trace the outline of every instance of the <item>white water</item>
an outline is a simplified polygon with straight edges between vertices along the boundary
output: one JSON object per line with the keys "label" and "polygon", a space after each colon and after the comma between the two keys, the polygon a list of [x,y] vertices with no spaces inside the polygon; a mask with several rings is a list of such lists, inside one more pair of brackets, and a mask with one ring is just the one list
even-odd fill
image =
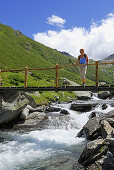
{"label": "white water", "polygon": [[[31,163],[35,161],[39,162],[58,154],[67,154],[72,152],[72,148],[74,145],[76,149],[85,139],[76,137],[77,134],[88,120],[88,118],[91,112],[87,112],[85,113],[79,114],[75,111],[70,110],[70,104],[60,104],[55,106],[63,108],[70,112],[70,115],[71,119],[66,129],[66,125],[64,125],[64,127],[57,129],[49,129],[38,131],[39,130],[33,131],[31,131],[31,132],[27,134],[11,133],[12,132],[2,133],[2,134],[7,140],[8,138],[8,142],[2,143],[0,143],[0,170],[16,170],[20,169],[24,166],[28,165],[28,163]],[[107,109],[103,111],[100,106],[96,106],[95,111],[101,111],[104,113],[106,113],[113,109],[112,108],[109,104]],[[94,96],[92,100],[96,100],[98,98]],[[70,126],[72,123],[74,126],[74,128]],[[77,130],[75,127],[76,124]]]}

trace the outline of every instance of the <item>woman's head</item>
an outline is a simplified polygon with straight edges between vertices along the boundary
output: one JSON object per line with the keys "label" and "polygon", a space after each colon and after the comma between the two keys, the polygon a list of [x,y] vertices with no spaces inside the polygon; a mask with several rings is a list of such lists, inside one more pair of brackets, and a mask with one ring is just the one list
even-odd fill
{"label": "woman's head", "polygon": [[84,54],[84,49],[80,49],[80,54]]}

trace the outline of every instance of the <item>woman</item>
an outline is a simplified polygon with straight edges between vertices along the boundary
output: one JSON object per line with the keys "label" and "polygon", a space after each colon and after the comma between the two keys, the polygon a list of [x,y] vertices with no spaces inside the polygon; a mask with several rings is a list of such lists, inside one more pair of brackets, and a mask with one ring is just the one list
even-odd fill
{"label": "woman", "polygon": [[[80,49],[80,54],[82,54],[78,56],[78,58],[77,63],[82,65],[79,65],[79,69],[80,75],[83,85],[84,88],[85,86],[86,74],[88,61],[88,57],[85,53],[84,55],[84,49]],[[87,65],[84,65],[85,64]]]}

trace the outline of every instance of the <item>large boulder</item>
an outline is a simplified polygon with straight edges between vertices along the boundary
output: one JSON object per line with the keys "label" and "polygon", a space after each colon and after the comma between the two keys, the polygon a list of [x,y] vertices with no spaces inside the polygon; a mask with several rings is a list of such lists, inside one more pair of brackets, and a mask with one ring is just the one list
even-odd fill
{"label": "large boulder", "polygon": [[99,103],[95,102],[86,102],[88,103],[84,102],[86,103],[82,102],[84,103],[72,103],[70,109],[73,110],[83,112],[85,112],[89,111]]}
{"label": "large boulder", "polygon": [[108,137],[113,137],[114,133],[113,135],[114,131],[114,130],[106,120],[102,120],[101,123],[101,134],[104,139]]}
{"label": "large boulder", "polygon": [[104,112],[95,111],[91,112],[91,114],[89,116],[89,118],[98,117],[100,117],[103,113]]}
{"label": "large boulder", "polygon": [[2,91],[0,94],[0,100],[1,98],[0,103],[0,125],[3,124],[7,123],[11,121],[17,117],[19,116],[19,115],[22,111],[27,105],[29,102],[29,101],[21,92],[13,91]]}
{"label": "large boulder", "polygon": [[102,99],[106,99],[111,96],[113,95],[108,91],[102,91],[104,92],[99,92],[98,94],[98,98]]}
{"label": "large boulder", "polygon": [[106,118],[106,121],[109,122],[109,123],[114,129],[114,118]]}
{"label": "large boulder", "polygon": [[87,123],[85,124],[83,128],[77,135],[79,137],[85,136],[87,139],[92,140],[96,139],[100,134],[100,120],[98,118],[94,117],[94,118],[89,119]]}
{"label": "large boulder", "polygon": [[93,141],[88,142],[80,157],[78,161],[80,162],[78,163],[80,163],[86,167],[87,167],[92,164],[96,161],[102,157],[102,155],[106,154],[108,150],[108,146],[106,142],[102,139],[98,139]]}
{"label": "large boulder", "polygon": [[36,108],[36,103],[34,99],[30,96],[27,94],[23,92],[21,92],[23,96],[24,95],[29,101],[28,105],[29,105],[34,108]]}
{"label": "large boulder", "polygon": [[114,118],[114,110],[111,111],[105,114],[100,115],[99,118],[102,120],[109,118]]}
{"label": "large boulder", "polygon": [[110,151],[113,155],[114,157],[114,138],[106,138],[106,140],[109,144],[109,149]]}
{"label": "large boulder", "polygon": [[63,109],[60,111],[61,114],[68,115],[70,114],[67,110]]}
{"label": "large boulder", "polygon": [[76,98],[77,96],[77,100],[86,100],[84,101],[89,100],[92,98],[89,96],[78,96],[77,94]]}
{"label": "large boulder", "polygon": [[45,111],[48,112],[58,112],[62,109],[60,108],[55,107],[49,106],[51,107],[47,107]]}

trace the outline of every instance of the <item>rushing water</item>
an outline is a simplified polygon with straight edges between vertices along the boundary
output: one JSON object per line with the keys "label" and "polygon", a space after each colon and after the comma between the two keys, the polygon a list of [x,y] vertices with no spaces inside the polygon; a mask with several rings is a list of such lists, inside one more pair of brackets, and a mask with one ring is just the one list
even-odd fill
{"label": "rushing water", "polygon": [[[71,117],[70,121],[58,128],[41,130],[41,131],[37,130],[29,132],[30,133],[21,134],[18,132],[1,132],[1,137],[5,139],[4,142],[0,142],[0,170],[19,170],[26,169],[31,170],[42,169],[47,166],[47,169],[57,169],[57,165],[56,162],[59,161],[63,161],[68,160],[70,164],[74,163],[70,161],[72,161],[79,158],[79,156],[81,153],[84,147],[84,143],[85,139],[76,137],[77,134],[88,120],[89,115],[92,111],[80,114],[78,112],[70,110],[70,105],[72,104],[56,104],[55,106],[63,108],[69,111],[70,113],[70,117]],[[103,111],[101,107],[101,104],[94,109],[96,111],[101,111],[105,113],[109,112],[113,108],[109,105],[108,104],[108,108]],[[92,100],[98,100],[98,99],[95,95]],[[63,169],[67,170],[67,166],[66,168],[61,165],[62,169]],[[54,168],[53,162],[55,162],[55,166]],[[58,113],[52,113],[55,114],[60,114]],[[68,168],[69,170],[69,165]]]}

